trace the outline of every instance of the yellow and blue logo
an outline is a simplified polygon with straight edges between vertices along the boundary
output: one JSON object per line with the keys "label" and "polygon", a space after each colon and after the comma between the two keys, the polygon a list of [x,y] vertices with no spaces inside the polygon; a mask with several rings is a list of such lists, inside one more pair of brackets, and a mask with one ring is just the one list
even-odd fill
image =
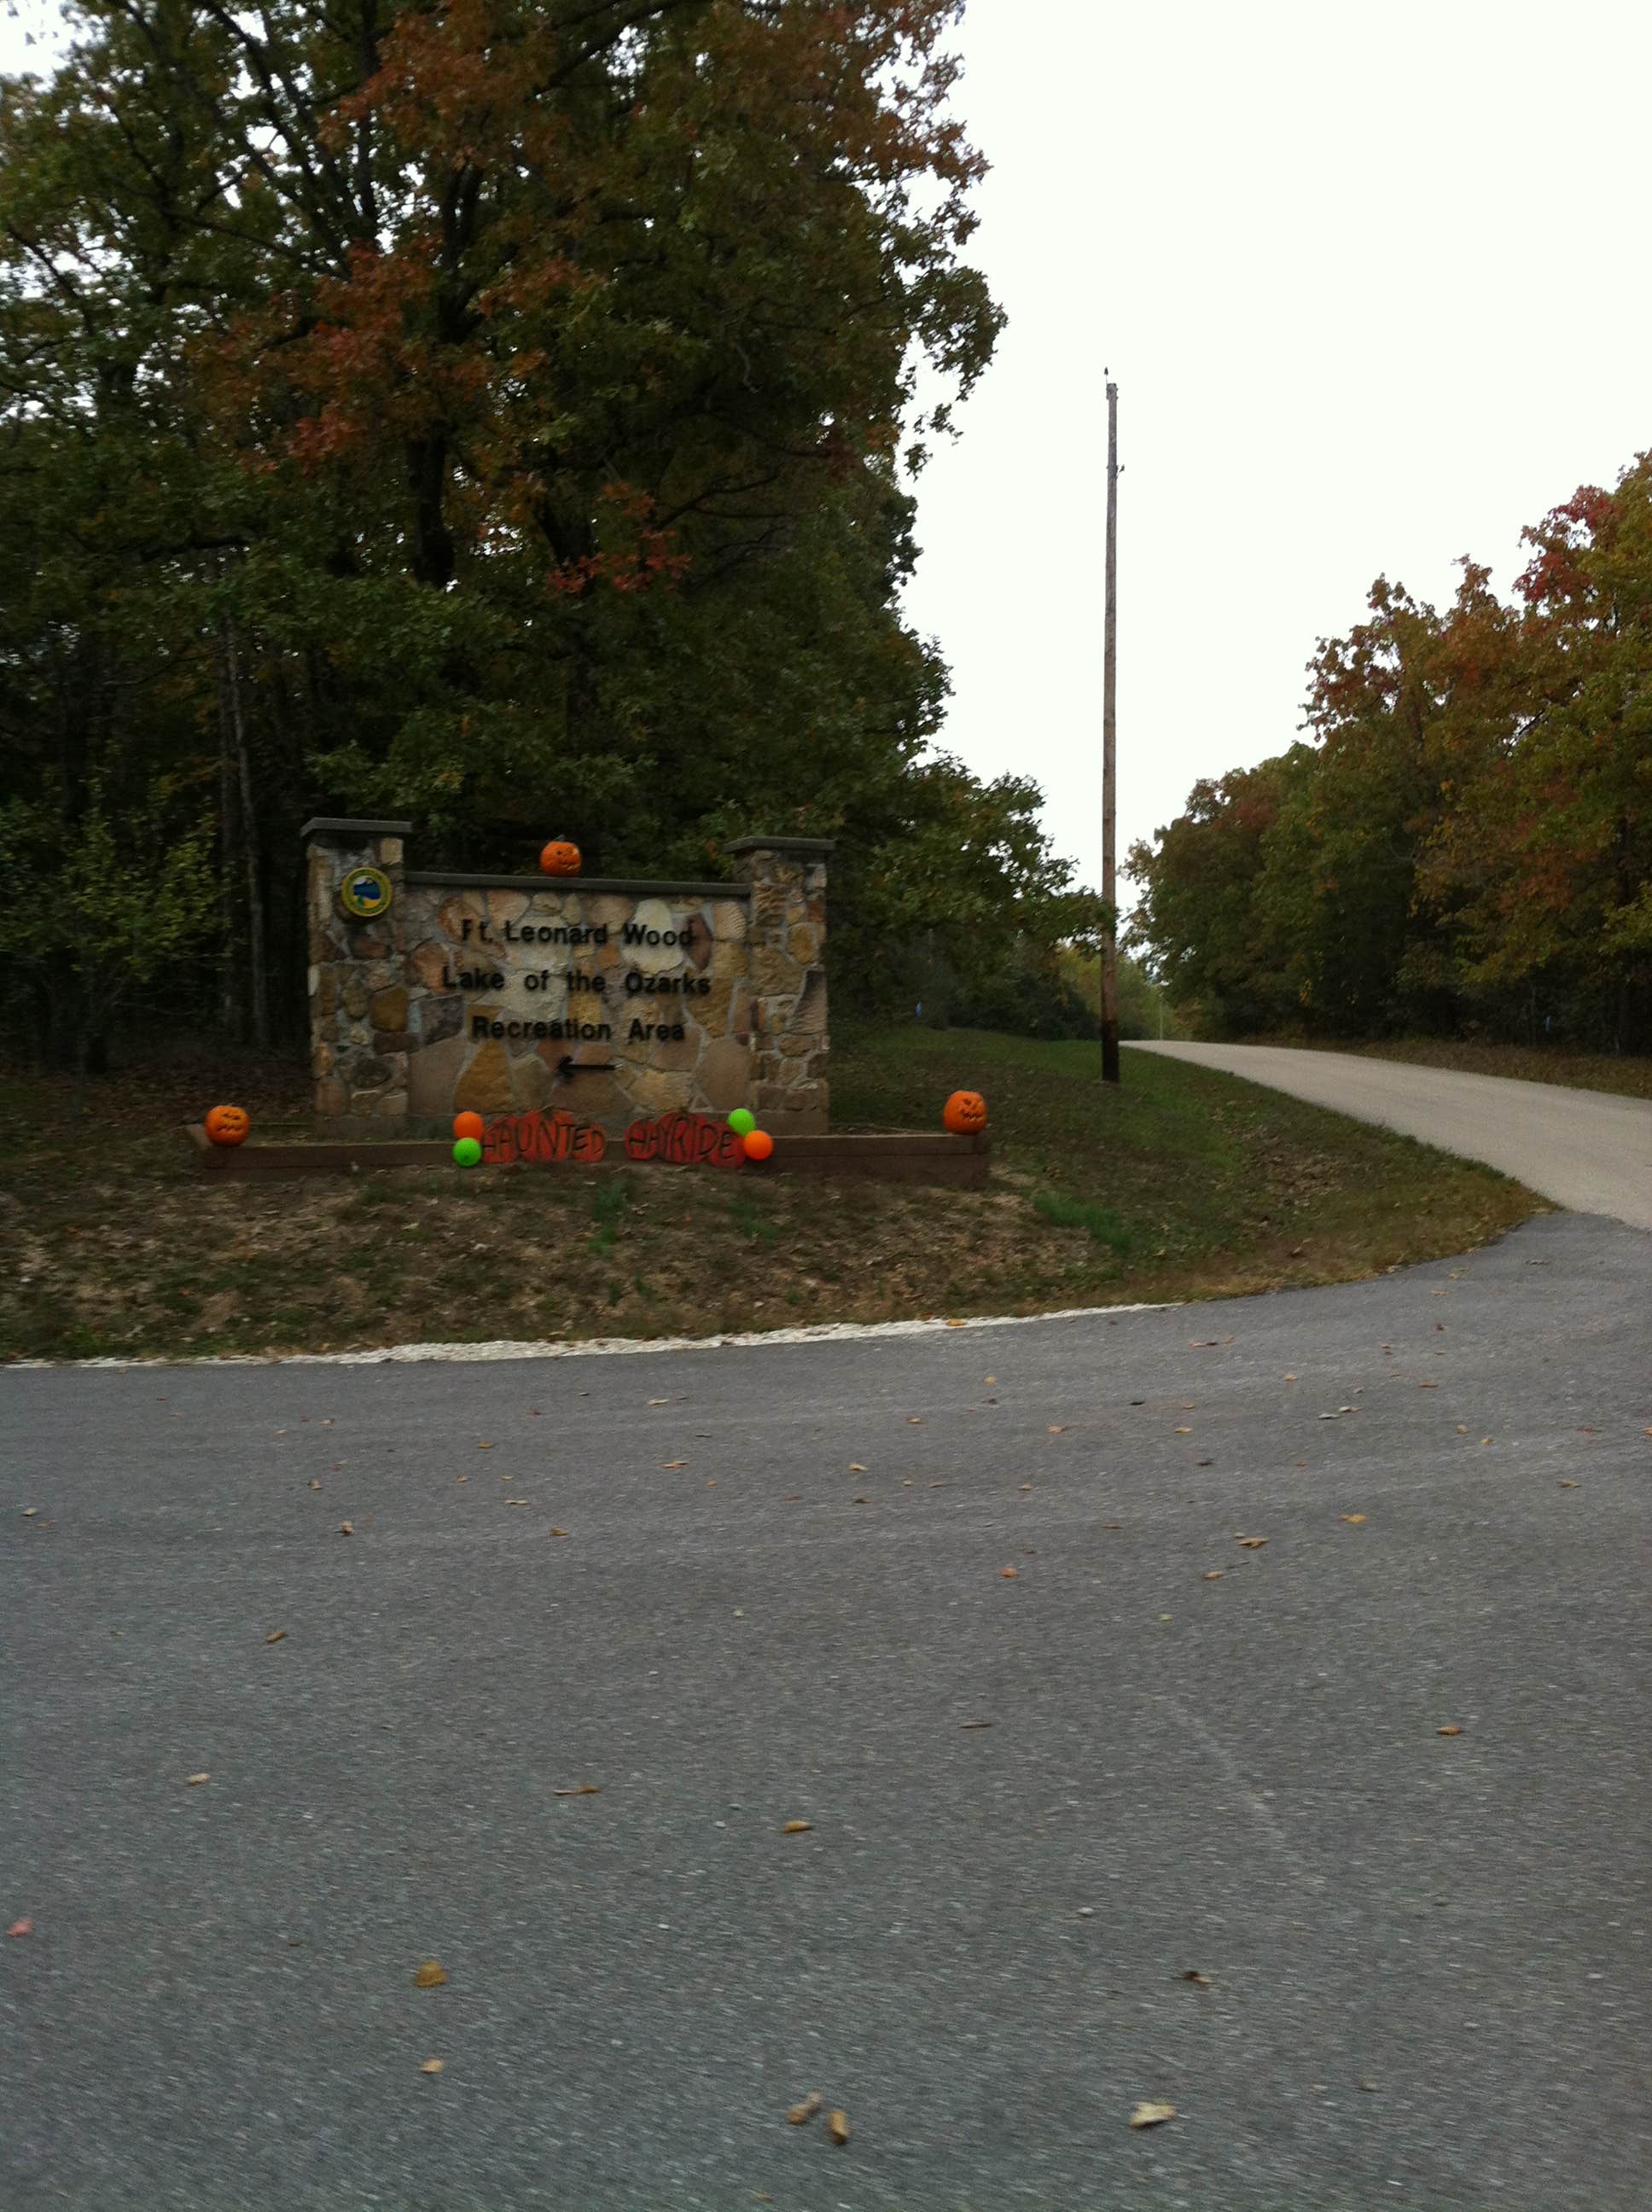
{"label": "yellow and blue logo", "polygon": [[368,920],[380,916],[390,906],[394,896],[392,884],[385,872],[376,866],[362,866],[351,868],[344,876],[337,897],[344,912],[355,919]]}

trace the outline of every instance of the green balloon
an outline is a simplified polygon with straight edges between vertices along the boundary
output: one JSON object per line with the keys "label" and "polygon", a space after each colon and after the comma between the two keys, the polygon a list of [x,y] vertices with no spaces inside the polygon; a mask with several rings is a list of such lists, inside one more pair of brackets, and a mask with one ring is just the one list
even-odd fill
{"label": "green balloon", "polygon": [[452,1158],[457,1164],[463,1168],[473,1168],[481,1163],[483,1153],[481,1142],[471,1136],[457,1139],[452,1146]]}
{"label": "green balloon", "polygon": [[727,1127],[744,1137],[756,1128],[756,1116],[746,1108],[736,1108],[727,1116]]}

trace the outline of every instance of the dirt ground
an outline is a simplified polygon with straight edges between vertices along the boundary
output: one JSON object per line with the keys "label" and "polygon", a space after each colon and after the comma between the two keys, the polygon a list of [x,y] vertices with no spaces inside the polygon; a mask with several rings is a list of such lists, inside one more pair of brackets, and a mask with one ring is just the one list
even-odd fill
{"label": "dirt ground", "polygon": [[1134,1054],[1117,1090],[1099,1083],[1099,1048],[969,1032],[908,1030],[840,1036],[834,1058],[835,1126],[932,1128],[951,1088],[981,1089],[992,1109],[993,1180],[978,1191],[642,1165],[386,1171],[255,1184],[205,1177],[179,1131],[224,1097],[249,1105],[257,1136],[301,1130],[306,1089],[296,1070],[176,1050],[89,1085],[78,1102],[68,1083],[15,1072],[0,1081],[0,1359],[280,1353],[427,1341],[708,1334],[786,1326],[1208,1297],[1361,1276],[1475,1245],[1543,1206],[1532,1194],[1480,1167],[1201,1070]]}

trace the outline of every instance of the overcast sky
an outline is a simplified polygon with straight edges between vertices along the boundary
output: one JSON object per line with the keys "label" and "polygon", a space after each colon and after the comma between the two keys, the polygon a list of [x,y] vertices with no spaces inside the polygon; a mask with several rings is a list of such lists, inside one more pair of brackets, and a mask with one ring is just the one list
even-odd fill
{"label": "overcast sky", "polygon": [[992,163],[974,249],[1010,319],[995,363],[960,419],[963,437],[920,477],[921,561],[909,613],[943,645],[956,684],[945,743],[980,773],[1029,772],[1043,783],[1054,838],[1098,882],[1106,366],[1120,386],[1120,848],[1174,817],[1194,779],[1258,761],[1293,741],[1315,638],[1347,630],[1380,572],[1430,599],[1449,598],[1461,553],[1490,562],[1502,589],[1521,568],[1518,532],[1586,481],[1605,484],[1652,439],[1652,283],[1648,283],[1652,11],[1644,0],[1402,0],[1107,4],[1107,0],[971,0],[959,41],[967,70],[957,105]]}
{"label": "overcast sky", "polygon": [[[956,688],[944,742],[981,773],[1028,772],[1045,787],[1053,836],[1099,882],[1102,566],[1105,482],[1104,368],[1121,386],[1120,848],[1171,819],[1196,778],[1259,760],[1292,741],[1315,638],[1351,627],[1379,572],[1439,599],[1454,589],[1455,556],[1472,550],[1506,587],[1521,564],[1518,531],[1584,482],[1606,483],[1652,439],[1652,287],[1648,282],[1652,9],[1644,0],[972,0],[959,40],[967,70],[958,106],[991,162],[975,249],[1010,318],[995,364],[920,483],[922,560],[908,610],[943,644]],[[22,33],[55,19],[47,0],[16,0],[21,20],[0,17],[0,69],[27,65]]]}

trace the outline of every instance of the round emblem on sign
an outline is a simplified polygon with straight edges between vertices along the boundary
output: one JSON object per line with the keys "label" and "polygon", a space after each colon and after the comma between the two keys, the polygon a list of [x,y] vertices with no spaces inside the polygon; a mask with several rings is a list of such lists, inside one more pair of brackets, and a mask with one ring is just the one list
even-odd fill
{"label": "round emblem on sign", "polygon": [[338,892],[339,904],[347,914],[357,919],[373,919],[385,913],[393,900],[393,887],[387,875],[377,866],[362,866],[351,868],[344,876]]}

